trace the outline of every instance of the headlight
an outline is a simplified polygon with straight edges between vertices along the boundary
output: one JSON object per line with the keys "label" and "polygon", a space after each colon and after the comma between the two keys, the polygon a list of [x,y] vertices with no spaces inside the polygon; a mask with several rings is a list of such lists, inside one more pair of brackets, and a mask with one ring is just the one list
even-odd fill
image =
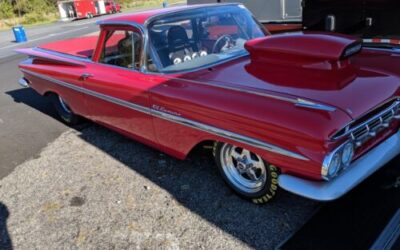
{"label": "headlight", "polygon": [[322,177],[326,180],[329,180],[336,176],[343,168],[349,166],[352,159],[353,159],[354,153],[354,146],[352,142],[348,142],[344,144],[343,144],[337,148],[325,157],[322,168],[321,173]]}
{"label": "headlight", "polygon": [[336,175],[339,170],[341,163],[341,158],[339,153],[335,153],[329,165],[328,170],[328,177],[332,177]]}
{"label": "headlight", "polygon": [[347,143],[343,148],[343,150],[341,160],[344,165],[347,166],[349,165],[353,157],[354,153],[354,148],[352,143]]}

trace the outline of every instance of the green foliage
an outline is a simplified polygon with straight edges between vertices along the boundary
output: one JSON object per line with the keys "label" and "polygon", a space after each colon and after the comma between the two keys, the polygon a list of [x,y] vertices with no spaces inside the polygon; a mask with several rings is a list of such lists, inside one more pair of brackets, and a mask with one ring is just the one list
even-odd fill
{"label": "green foliage", "polygon": [[57,12],[56,0],[0,0],[0,29],[2,25],[10,26],[11,25],[15,25],[16,22],[20,22],[24,24],[30,24],[52,20],[54,20],[55,16]]}
{"label": "green foliage", "polygon": [[[125,8],[123,9],[141,8],[160,7],[161,7],[164,0],[116,0]],[[178,3],[178,2],[182,3],[187,1],[183,0],[165,0],[169,3],[168,4]]]}
{"label": "green foliage", "polygon": [[18,12],[18,9],[23,14],[45,14],[52,13],[56,11],[56,6],[54,2],[55,1],[47,0],[16,0],[14,6],[14,12]]}
{"label": "green foliage", "polygon": [[6,19],[11,18],[15,15],[14,14],[13,10],[14,12],[13,6],[9,1],[1,0],[0,1],[0,19]]}
{"label": "green foliage", "polygon": [[[17,23],[28,24],[33,24],[37,23],[55,21],[58,17],[57,0],[0,0],[0,29],[14,25]],[[138,8],[144,8],[161,7],[163,0],[115,0],[123,6],[123,10]],[[171,4],[177,2],[185,2],[185,0],[168,0],[168,3]]]}
{"label": "green foliage", "polygon": [[22,20],[21,24],[28,24],[39,23],[47,21],[47,16],[45,16],[39,13],[31,12],[32,13],[25,14],[23,19]]}

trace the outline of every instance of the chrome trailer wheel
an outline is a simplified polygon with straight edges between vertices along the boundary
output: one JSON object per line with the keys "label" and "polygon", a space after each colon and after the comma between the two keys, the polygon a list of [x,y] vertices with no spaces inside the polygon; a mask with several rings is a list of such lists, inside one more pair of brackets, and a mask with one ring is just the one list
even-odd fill
{"label": "chrome trailer wheel", "polygon": [[223,178],[232,189],[241,196],[247,199],[251,199],[255,203],[266,203],[274,197],[278,188],[277,183],[278,169],[264,161],[261,157],[245,148],[238,147],[227,143],[216,143],[214,150],[217,165]]}

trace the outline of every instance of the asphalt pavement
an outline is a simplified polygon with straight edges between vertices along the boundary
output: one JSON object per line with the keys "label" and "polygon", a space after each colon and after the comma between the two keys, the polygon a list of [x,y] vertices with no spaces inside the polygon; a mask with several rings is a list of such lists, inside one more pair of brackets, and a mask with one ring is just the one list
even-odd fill
{"label": "asphalt pavement", "polygon": [[42,26],[27,27],[26,30],[28,41],[24,43],[16,43],[12,30],[6,30],[0,32],[0,60],[11,56],[15,55],[14,49],[28,47],[33,47],[39,44],[47,42],[65,39],[74,37],[89,33],[98,30],[96,23],[96,21],[109,17],[110,16],[102,16],[100,17],[86,20],[82,20],[66,22],[59,22],[51,24],[47,24]]}
{"label": "asphalt pavement", "polygon": [[283,191],[269,204],[260,206],[239,198],[225,185],[216,168],[210,149],[199,149],[194,152],[184,161],[177,160],[135,141],[129,139],[103,127],[89,123],[84,126],[68,130],[42,150],[40,154],[16,167],[14,171],[0,181],[0,249],[39,249],[205,249],[273,249],[306,221],[319,204]]}
{"label": "asphalt pavement", "polygon": [[[31,89],[22,89],[18,84],[18,80],[22,75],[17,67],[18,63],[26,56],[15,54],[14,48],[34,47],[41,43],[71,38],[87,34],[99,30],[95,23],[95,19],[86,20],[64,23],[59,23],[27,29],[29,41],[25,43],[14,43],[12,36],[11,31],[1,31],[0,36],[0,129],[0,179],[12,172],[14,167],[28,159],[35,156],[41,149],[60,135],[67,127],[57,120],[54,110],[48,101],[38,95]],[[35,107],[34,111],[27,103]]]}
{"label": "asphalt pavement", "polygon": [[98,27],[95,22],[112,16],[107,15],[94,18],[67,22],[62,22],[26,28],[28,42],[24,43],[15,43],[12,30],[0,31],[0,179],[12,172],[13,168],[28,159],[34,157],[39,153],[41,149],[60,135],[67,127],[59,121],[53,109],[48,100],[41,98],[31,89],[22,89],[18,84],[18,80],[22,75],[17,67],[19,61],[23,60],[25,56],[16,54],[14,50],[18,48],[33,47],[43,43],[77,37],[98,31]]}
{"label": "asphalt pavement", "polygon": [[[60,135],[67,127],[57,120],[54,110],[46,99],[42,98],[31,89],[22,89],[17,83],[21,75],[17,67],[18,63],[23,57],[19,56],[13,56],[4,62],[0,62],[0,164],[0,179],[11,173],[16,166],[39,153],[41,149]],[[31,106],[35,106],[34,110]]]}

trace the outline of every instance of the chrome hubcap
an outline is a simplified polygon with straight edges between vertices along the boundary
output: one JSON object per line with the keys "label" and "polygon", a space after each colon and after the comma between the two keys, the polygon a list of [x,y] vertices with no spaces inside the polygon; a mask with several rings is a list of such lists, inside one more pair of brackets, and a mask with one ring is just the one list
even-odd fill
{"label": "chrome hubcap", "polygon": [[240,190],[247,193],[255,193],[260,191],[264,187],[266,180],[267,174],[265,165],[261,157],[253,153],[246,149],[227,144],[224,144],[221,150],[221,162],[222,168],[225,174],[231,183]]}
{"label": "chrome hubcap", "polygon": [[72,112],[67,103],[59,96],[58,95],[59,101],[61,106],[64,111],[70,114],[71,112],[72,114]]}

